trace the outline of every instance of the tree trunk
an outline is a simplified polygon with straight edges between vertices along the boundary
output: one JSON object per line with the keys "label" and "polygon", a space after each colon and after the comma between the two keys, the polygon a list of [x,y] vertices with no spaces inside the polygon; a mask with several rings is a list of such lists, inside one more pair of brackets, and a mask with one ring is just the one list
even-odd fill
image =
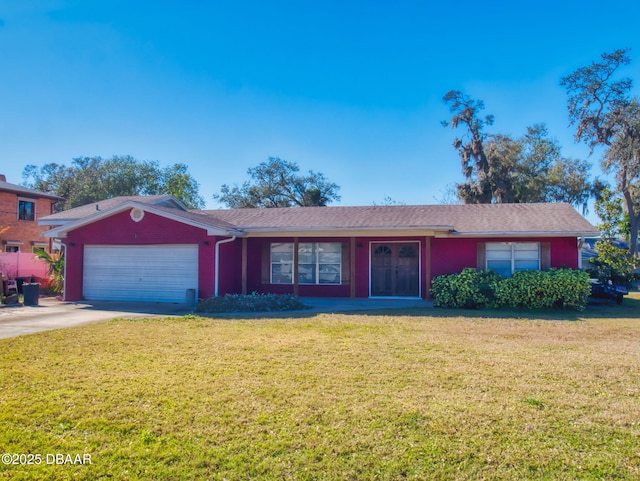
{"label": "tree trunk", "polygon": [[623,165],[620,173],[619,182],[619,187],[624,197],[629,217],[630,238],[629,249],[631,256],[636,257],[638,256],[638,247],[637,243],[639,222],[638,214],[635,212],[633,198],[631,192],[629,191],[627,166]]}
{"label": "tree trunk", "polygon": [[636,211],[635,213],[633,200],[631,194],[628,189],[624,191],[624,197],[626,204],[629,217],[630,231],[630,246],[629,244],[630,254],[634,257],[638,257],[638,236],[640,217]]}

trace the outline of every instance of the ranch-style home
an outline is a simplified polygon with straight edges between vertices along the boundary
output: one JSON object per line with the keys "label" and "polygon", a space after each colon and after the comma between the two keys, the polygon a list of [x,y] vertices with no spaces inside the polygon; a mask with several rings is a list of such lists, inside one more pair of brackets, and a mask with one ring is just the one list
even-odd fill
{"label": "ranch-style home", "polygon": [[507,276],[520,269],[579,268],[581,239],[598,235],[598,231],[570,205],[561,203],[525,204],[383,206],[211,210],[201,211],[188,210],[171,195],[114,198],[54,214],[40,220],[40,224],[54,227],[44,235],[60,239],[66,252],[66,300],[138,300],[183,303],[190,294],[202,298],[229,293],[290,293],[307,297],[375,297],[428,298],[431,281],[435,276],[459,272],[467,266],[494,270]]}

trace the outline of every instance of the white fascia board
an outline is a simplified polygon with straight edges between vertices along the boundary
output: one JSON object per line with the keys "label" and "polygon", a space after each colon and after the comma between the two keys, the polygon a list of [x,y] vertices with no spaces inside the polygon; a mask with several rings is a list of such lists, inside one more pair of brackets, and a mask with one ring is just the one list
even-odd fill
{"label": "white fascia board", "polygon": [[38,225],[51,226],[61,226],[78,220],[80,220],[76,218],[64,219],[60,219],[60,218],[53,220],[48,220],[45,218],[41,219],[38,219]]}
{"label": "white fascia board", "polygon": [[244,228],[247,237],[344,237],[371,236],[387,236],[391,237],[410,236],[437,236],[442,233],[447,233],[451,230],[451,226],[424,226],[372,227],[315,227],[267,228]]}
{"label": "white fascia board", "polygon": [[547,232],[543,231],[519,232],[514,232],[504,231],[502,232],[451,232],[445,237],[592,237],[599,232],[597,231],[568,231],[564,232],[552,231]]}
{"label": "white fascia board", "polygon": [[226,236],[235,235],[242,235],[241,231],[228,230],[220,228],[203,223],[175,214],[162,210],[156,209],[153,205],[131,201],[127,201],[115,207],[104,211],[99,211],[89,216],[69,222],[58,227],[45,232],[42,236],[52,238],[66,238],[68,232],[90,224],[100,220],[130,209],[137,208],[141,210],[185,224],[204,229],[209,236],[222,235]]}

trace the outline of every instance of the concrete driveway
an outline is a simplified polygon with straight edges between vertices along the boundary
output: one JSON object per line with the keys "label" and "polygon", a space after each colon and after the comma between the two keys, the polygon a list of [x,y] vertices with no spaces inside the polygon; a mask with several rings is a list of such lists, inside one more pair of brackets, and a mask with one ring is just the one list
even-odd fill
{"label": "concrete driveway", "polygon": [[63,302],[48,298],[40,298],[38,306],[0,306],[0,338],[8,338],[53,329],[72,327],[95,322],[108,320],[120,317],[143,317],[151,315],[158,316],[180,316],[192,312],[192,308],[184,304],[152,303],[103,301]]}
{"label": "concrete driveway", "polygon": [[[39,306],[14,306],[0,305],[0,339],[14,337],[42,331],[75,326],[122,317],[173,316],[180,316],[193,312],[192,308],[186,304],[139,302],[101,301],[64,302],[49,298],[39,298]],[[385,309],[427,308],[432,307],[432,303],[419,299],[356,299],[334,298],[300,298],[310,309],[299,312],[310,313],[328,313]],[[233,314],[227,314],[220,317],[228,317]]]}

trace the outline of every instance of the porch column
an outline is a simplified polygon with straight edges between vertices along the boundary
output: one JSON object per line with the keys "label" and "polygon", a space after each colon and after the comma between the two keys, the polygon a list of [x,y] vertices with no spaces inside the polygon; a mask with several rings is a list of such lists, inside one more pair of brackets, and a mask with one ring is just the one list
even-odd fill
{"label": "porch column", "polygon": [[299,238],[294,236],[293,257],[293,292],[294,296],[299,296],[298,272],[298,258]]}
{"label": "porch column", "polygon": [[242,285],[241,284],[242,294],[247,294],[247,245],[248,241],[246,237],[242,237],[242,247],[241,270],[241,279]]}
{"label": "porch column", "polygon": [[350,288],[350,298],[354,299],[356,296],[356,259],[355,261],[356,253],[356,241],[355,237],[351,237],[350,241],[349,264],[350,273],[349,271]]}
{"label": "porch column", "polygon": [[429,300],[431,298],[430,294],[431,276],[431,237],[425,237],[425,268],[424,279],[426,291],[425,299]]}

